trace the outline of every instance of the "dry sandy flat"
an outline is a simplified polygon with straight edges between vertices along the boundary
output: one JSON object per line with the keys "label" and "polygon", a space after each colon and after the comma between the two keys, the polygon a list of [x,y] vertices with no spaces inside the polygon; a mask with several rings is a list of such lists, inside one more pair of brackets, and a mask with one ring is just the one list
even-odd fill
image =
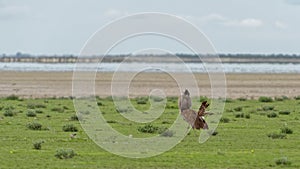
{"label": "dry sandy flat", "polygon": [[[14,94],[23,97],[65,97],[72,96],[72,82],[73,72],[0,72],[0,97],[2,97]],[[283,95],[291,97],[300,95],[300,75],[294,74],[226,74],[227,90],[227,97],[234,98],[242,97],[251,98],[256,98],[260,96],[281,96]],[[163,90],[167,96],[179,96],[179,89],[177,83],[170,75],[161,73],[145,73],[139,74],[132,78],[128,73],[122,73],[120,77],[125,78],[132,79],[129,88],[129,96],[137,96],[148,95],[152,90],[157,89]],[[111,95],[112,73],[97,73],[95,84],[95,94],[103,97]],[[201,95],[211,96],[211,85],[208,76],[205,74],[195,74],[195,78],[198,83],[198,88]],[[188,75],[183,73],[176,73],[176,77],[182,81],[189,82]],[[113,80],[116,88],[124,86],[125,82],[123,79],[117,78]],[[84,94],[88,87],[82,87],[81,92]],[[84,78],[82,80],[84,83]]]}

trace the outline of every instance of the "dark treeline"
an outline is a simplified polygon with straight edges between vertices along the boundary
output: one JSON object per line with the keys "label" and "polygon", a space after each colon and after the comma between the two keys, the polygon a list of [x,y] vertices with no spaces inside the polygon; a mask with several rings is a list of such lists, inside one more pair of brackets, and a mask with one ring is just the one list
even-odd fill
{"label": "dark treeline", "polygon": [[216,62],[220,60],[224,63],[300,63],[300,55],[292,54],[294,55],[284,54],[219,54],[215,55],[209,54],[198,54],[200,55],[192,54],[175,54],[177,58],[170,54],[151,54],[135,55],[125,54],[119,55],[95,56],[80,56],[80,57],[73,55],[36,55],[24,54],[19,52],[14,55],[6,55],[4,54],[0,55],[0,62],[26,62],[49,63],[68,63],[83,62],[87,63],[91,62],[95,63],[100,61],[105,62],[123,62],[126,58],[126,62],[178,62],[178,58],[185,62]]}

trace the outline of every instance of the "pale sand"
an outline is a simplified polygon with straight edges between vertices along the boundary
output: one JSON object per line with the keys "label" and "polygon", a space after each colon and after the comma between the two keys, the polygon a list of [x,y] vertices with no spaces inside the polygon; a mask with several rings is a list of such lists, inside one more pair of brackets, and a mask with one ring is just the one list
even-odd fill
{"label": "pale sand", "polygon": [[[72,96],[72,82],[73,72],[0,72],[0,97],[3,97],[14,94],[23,97],[67,97]],[[296,74],[226,74],[227,88],[227,97],[232,98],[237,98],[241,97],[250,98],[256,98],[260,96],[285,96],[292,97],[300,95],[300,75]],[[169,75],[160,73],[143,73],[134,78],[130,86],[130,96],[147,96],[152,89],[161,89],[169,96],[179,96],[179,90],[177,84]],[[95,93],[102,97],[111,96],[111,85],[112,73],[97,73]],[[201,94],[209,97],[211,96],[210,89],[210,82],[208,76],[205,74],[196,74],[195,76],[199,84],[199,90]],[[181,79],[185,78],[187,74],[181,73],[175,74]],[[119,81],[116,84],[121,85],[124,83]],[[124,72],[123,76],[127,76],[128,74]],[[86,89],[82,88],[83,94]]]}

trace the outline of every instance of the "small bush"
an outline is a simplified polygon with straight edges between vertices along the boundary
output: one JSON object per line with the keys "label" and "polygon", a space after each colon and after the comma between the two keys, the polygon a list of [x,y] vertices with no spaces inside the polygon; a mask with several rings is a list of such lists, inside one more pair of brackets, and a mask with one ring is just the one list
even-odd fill
{"label": "small bush", "polygon": [[160,102],[164,100],[164,98],[159,96],[151,96],[150,98],[155,102]]}
{"label": "small bush", "polygon": [[73,149],[65,149],[61,148],[61,149],[56,150],[55,158],[56,157],[60,159],[64,159],[73,158],[76,154]]}
{"label": "small bush", "polygon": [[3,114],[3,115],[7,117],[11,117],[17,114],[12,110],[8,109],[10,110],[5,110]]}
{"label": "small bush", "polygon": [[234,108],[234,111],[242,111],[243,108],[239,106],[239,107]]}
{"label": "small bush", "polygon": [[63,126],[62,129],[63,131],[68,132],[77,132],[78,130],[76,126],[72,124],[67,124]]}
{"label": "small bush", "polygon": [[105,122],[109,123],[117,123],[117,121],[113,120],[109,120]]}
{"label": "small bush", "polygon": [[71,116],[70,119],[70,120],[74,121],[78,121],[79,119],[77,115],[75,114]]}
{"label": "small bush", "polygon": [[46,108],[46,105],[39,103],[28,103],[27,106],[28,109],[43,108]]}
{"label": "small bush", "polygon": [[60,113],[63,113],[64,111],[64,109],[59,107],[55,107],[50,110],[52,111]]}
{"label": "small bush", "polygon": [[237,100],[242,101],[246,101],[248,99],[246,98],[240,97],[242,98],[238,98]]}
{"label": "small bush", "polygon": [[147,104],[147,101],[143,100],[139,100],[135,102],[137,102],[137,104]]}
{"label": "small bush", "polygon": [[97,103],[98,106],[103,106],[103,103],[99,101]]}
{"label": "small bush", "polygon": [[29,110],[26,114],[27,117],[36,117],[36,115],[35,111],[31,110]]}
{"label": "small bush", "polygon": [[229,98],[226,98],[225,102],[228,103],[234,102],[233,101],[233,99]]}
{"label": "small bush", "polygon": [[230,121],[230,119],[225,117],[222,117],[220,120],[220,122],[225,123],[229,123]]}
{"label": "small bush", "polygon": [[239,118],[244,118],[244,113],[239,113],[234,115],[236,116],[234,117]]}
{"label": "small bush", "polygon": [[139,126],[138,131],[145,133],[154,133],[158,131],[159,127],[154,126],[151,124],[147,124],[142,127],[140,127]]}
{"label": "small bush", "polygon": [[292,134],[293,132],[293,130],[287,127],[282,127],[281,129],[281,133],[288,134]]}
{"label": "small bush", "polygon": [[269,111],[274,110],[274,106],[264,106],[263,105],[262,110],[267,111]]}
{"label": "small bush", "polygon": [[9,95],[11,96],[7,96],[6,99],[7,100],[18,100],[20,98],[18,96],[14,95]]}
{"label": "small bush", "polygon": [[282,133],[271,133],[267,135],[269,138],[276,139],[285,139],[286,138],[286,134]]}
{"label": "small bush", "polygon": [[166,130],[160,134],[160,136],[167,137],[171,137],[176,133],[174,131],[170,130]]}
{"label": "small bush", "polygon": [[26,126],[28,129],[35,130],[41,130],[42,129],[42,125],[40,123],[36,122],[31,122],[26,125]]}
{"label": "small bush", "polygon": [[276,165],[291,165],[291,163],[292,162],[288,161],[287,157],[282,157],[275,160]]}
{"label": "small bush", "polygon": [[250,114],[246,114],[245,117],[246,119],[250,119],[251,118]]}
{"label": "small bush", "polygon": [[273,102],[273,99],[271,97],[261,96],[263,97],[259,97],[259,101],[262,102]]}
{"label": "small bush", "polygon": [[300,96],[297,96],[293,98],[296,100],[300,100]]}
{"label": "small bush", "polygon": [[42,145],[44,142],[44,140],[38,140],[33,143],[33,148],[37,150],[40,150],[42,146]]}
{"label": "small bush", "polygon": [[272,113],[268,113],[267,116],[267,117],[272,118],[274,118],[278,116],[275,112],[270,112]]}
{"label": "small bush", "polygon": [[288,115],[292,112],[288,111],[279,111],[279,114],[284,115]]}
{"label": "small bush", "polygon": [[36,110],[35,112],[39,114],[42,114],[44,112],[41,110]]}

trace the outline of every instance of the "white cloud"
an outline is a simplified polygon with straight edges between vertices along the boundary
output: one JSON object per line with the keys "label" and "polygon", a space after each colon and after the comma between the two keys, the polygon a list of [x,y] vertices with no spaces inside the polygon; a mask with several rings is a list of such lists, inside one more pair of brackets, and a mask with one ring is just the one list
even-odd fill
{"label": "white cloud", "polygon": [[258,19],[250,18],[246,18],[248,19],[244,19],[239,22],[239,25],[246,27],[261,27],[263,25],[263,21]]}
{"label": "white cloud", "polygon": [[220,14],[213,13],[213,14],[206,15],[201,17],[187,16],[182,17],[185,18],[193,22],[197,22],[201,24],[209,24],[216,23],[229,27],[236,27],[253,28],[257,28],[263,26],[264,22],[262,20],[254,18],[246,18],[239,20],[238,20],[231,18],[226,17]]}
{"label": "white cloud", "polygon": [[285,23],[281,21],[276,21],[275,24],[276,27],[281,29],[285,29],[288,28],[288,25]]}

